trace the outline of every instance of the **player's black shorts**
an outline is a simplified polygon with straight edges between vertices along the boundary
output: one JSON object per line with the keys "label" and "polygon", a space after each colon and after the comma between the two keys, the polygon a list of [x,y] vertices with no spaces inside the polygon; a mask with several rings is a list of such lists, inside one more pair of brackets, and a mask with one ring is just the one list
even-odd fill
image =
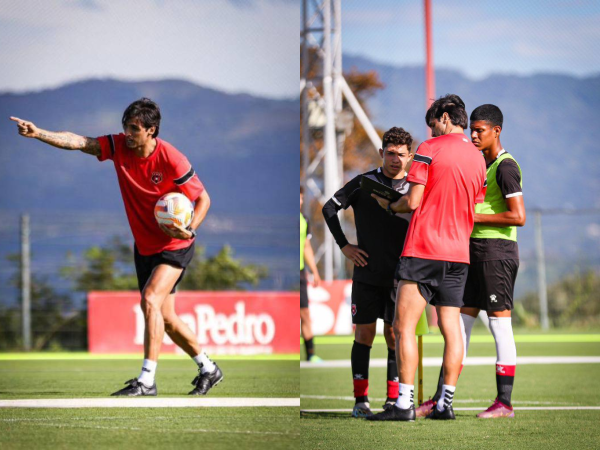
{"label": "player's black shorts", "polygon": [[308,296],[307,289],[307,280],[306,271],[301,269],[300,274],[300,308],[308,308],[309,306]]}
{"label": "player's black shorts", "polygon": [[136,246],[134,246],[134,258],[139,290],[142,292],[155,267],[162,264],[167,264],[176,267],[184,269],[171,291],[171,295],[176,292],[176,287],[182,279],[186,268],[193,259],[195,245],[194,241],[189,247],[182,249],[170,251],[166,251],[146,256],[140,254]]}
{"label": "player's black shorts", "polygon": [[376,322],[378,318],[383,319],[386,323],[390,324],[394,321],[396,290],[396,287],[385,287],[372,285],[356,281],[352,283],[351,306],[352,320],[353,324],[368,324]]}
{"label": "player's black shorts", "polygon": [[397,269],[396,279],[401,280],[412,281],[417,282],[420,292],[430,305],[443,306],[463,307],[463,296],[469,265],[465,263],[450,262],[408,257],[401,257]]}
{"label": "player's black shorts", "polygon": [[513,309],[513,301],[514,287],[517,275],[519,264],[519,260],[509,259],[504,260],[498,260],[477,262],[470,265],[464,295],[464,306],[469,307],[476,308],[487,311],[500,311]]}

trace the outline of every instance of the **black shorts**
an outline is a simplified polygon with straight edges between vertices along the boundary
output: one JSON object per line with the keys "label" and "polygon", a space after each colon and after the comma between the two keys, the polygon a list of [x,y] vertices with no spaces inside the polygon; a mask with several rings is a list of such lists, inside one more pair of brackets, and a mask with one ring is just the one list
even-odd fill
{"label": "black shorts", "polygon": [[411,281],[416,282],[422,295],[429,304],[436,306],[444,306],[463,307],[463,296],[469,265],[465,263],[451,262],[408,257],[401,257],[398,265],[396,278],[400,280]]}
{"label": "black shorts", "polygon": [[495,311],[512,310],[514,305],[513,299],[515,283],[519,265],[519,260],[508,259],[506,260],[498,260],[477,262],[470,265],[464,295],[464,306],[469,307],[476,308],[487,311]]}
{"label": "black shorts", "polygon": [[351,302],[352,324],[370,324],[376,322],[378,318],[383,319],[386,323],[390,324],[394,321],[396,291],[396,287],[385,287],[372,285],[356,281],[353,281],[352,287]]}
{"label": "black shorts", "polygon": [[166,251],[146,256],[140,254],[136,246],[134,246],[134,258],[139,290],[142,292],[153,271],[158,265],[165,264],[184,269],[170,292],[172,294],[176,293],[176,287],[182,279],[186,268],[193,259],[195,245],[194,241],[189,247],[182,249],[170,251]]}
{"label": "black shorts", "polygon": [[307,289],[307,280],[306,271],[301,269],[300,274],[300,308],[308,308],[309,306],[308,296]]}

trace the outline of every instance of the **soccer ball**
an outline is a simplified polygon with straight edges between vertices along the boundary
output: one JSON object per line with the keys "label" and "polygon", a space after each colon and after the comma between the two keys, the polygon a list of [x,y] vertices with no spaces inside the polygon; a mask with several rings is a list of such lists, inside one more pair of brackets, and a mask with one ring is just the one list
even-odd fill
{"label": "soccer ball", "polygon": [[157,223],[172,227],[175,225],[185,228],[189,226],[193,218],[194,210],[192,203],[186,196],[180,193],[171,192],[164,195],[158,200],[155,206],[154,213]]}

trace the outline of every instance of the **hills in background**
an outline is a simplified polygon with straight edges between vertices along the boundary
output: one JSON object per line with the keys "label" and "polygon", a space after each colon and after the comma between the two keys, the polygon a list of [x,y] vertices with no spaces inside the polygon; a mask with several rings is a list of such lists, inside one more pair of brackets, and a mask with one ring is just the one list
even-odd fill
{"label": "hills in background", "polygon": [[[450,93],[459,94],[465,103],[468,113],[481,104],[491,103],[500,107],[504,115],[504,123],[501,141],[505,149],[515,156],[523,171],[524,200],[528,210],[528,220],[526,226],[518,231],[521,259],[518,292],[535,289],[534,208],[575,210],[593,208],[600,211],[600,127],[594,125],[594,118],[600,109],[600,75],[582,78],[564,75],[538,74],[529,76],[495,75],[479,80],[471,80],[457,71],[438,69],[435,74],[437,97]],[[344,71],[356,69],[362,72],[372,70],[378,73],[386,87],[367,102],[374,125],[384,130],[394,126],[404,127],[420,141],[426,139],[424,69],[420,67],[398,67],[377,63],[362,57],[344,55]],[[580,214],[543,214],[542,221],[549,282],[564,273],[590,266],[600,267],[600,212]]]}
{"label": "hills in background", "polygon": [[[526,199],[530,207],[553,208],[600,208],[600,128],[590,123],[600,107],[600,75],[586,78],[579,78],[563,75],[540,74],[528,76],[496,75],[480,80],[472,80],[455,71],[440,69],[435,74],[437,97],[450,93],[456,93],[464,100],[468,113],[481,104],[490,103],[499,106],[504,115],[504,125],[501,140],[504,147],[516,157],[524,172]],[[376,63],[360,57],[344,56],[344,70],[355,68],[360,71],[375,70],[385,85],[368,103],[374,124],[383,129],[401,125],[420,140],[426,139],[424,71],[422,67],[396,67]]]}
{"label": "hills in background", "polygon": [[[159,103],[163,115],[160,136],[182,150],[189,158],[209,192],[214,204],[200,236],[211,254],[227,242],[236,250],[236,255],[246,261],[267,264],[272,276],[260,288],[291,289],[297,282],[297,220],[299,100],[273,100],[244,95],[230,95],[180,80],[125,82],[114,80],[88,80],[51,90],[21,94],[0,94],[0,215],[0,294],[5,292],[7,275],[14,270],[3,260],[6,254],[19,251],[18,214],[31,212],[33,268],[43,274],[55,274],[69,249],[77,254],[89,246],[101,244],[113,235],[130,236],[112,163],[100,163],[88,155],[63,151],[18,136],[10,114],[33,121],[40,127],[52,130],[67,130],[90,136],[120,132],[121,113],[130,102],[146,95]],[[532,208],[600,208],[600,158],[598,154],[600,131],[593,119],[600,103],[600,76],[579,78],[562,75],[499,75],[472,81],[454,70],[436,70],[437,94],[458,93],[465,101],[468,111],[483,103],[496,103],[506,115],[501,142],[518,160],[523,170],[525,199],[529,214],[527,225],[519,231],[522,269],[519,279],[521,291],[536,287]],[[375,125],[383,129],[396,125],[408,129],[420,141],[426,137],[423,69],[419,67],[395,67],[345,55],[344,69],[376,70],[387,87],[367,102]],[[572,215],[556,214],[543,216],[545,246],[550,280],[577,267],[600,266],[600,213]]]}
{"label": "hills in background", "polygon": [[[121,116],[127,105],[142,97],[152,98],[160,105],[162,114],[160,137],[176,146],[188,157],[211,196],[212,206],[205,227],[201,227],[200,242],[206,244],[210,254],[229,242],[242,260],[268,265],[272,276],[260,288],[290,289],[297,285],[298,144],[299,128],[298,100],[273,100],[244,95],[231,95],[179,80],[125,82],[108,79],[84,81],[41,92],[0,95],[0,189],[4,194],[0,203],[1,256],[18,250],[18,214],[26,212],[32,213],[32,236],[33,268],[47,274],[62,263],[67,250],[77,252],[92,245],[98,245],[115,233],[130,238],[114,167],[110,161],[101,163],[89,155],[55,149],[37,141],[20,137],[8,116],[16,116],[32,121],[42,128],[57,131],[66,130],[89,137],[121,132]],[[1,260],[0,275],[4,281],[11,269]]]}

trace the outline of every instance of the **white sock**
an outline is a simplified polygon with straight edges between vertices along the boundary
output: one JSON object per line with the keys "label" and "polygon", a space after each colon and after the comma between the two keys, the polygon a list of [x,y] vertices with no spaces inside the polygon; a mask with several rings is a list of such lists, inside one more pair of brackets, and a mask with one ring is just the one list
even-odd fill
{"label": "white sock", "polygon": [[157,365],[157,362],[148,359],[144,359],[140,376],[138,377],[138,381],[145,385],[145,386],[150,387],[154,384]]}
{"label": "white sock", "polygon": [[410,385],[399,383],[399,396],[396,402],[396,406],[402,409],[409,409],[414,403],[414,385]]}
{"label": "white sock", "polygon": [[448,407],[452,405],[454,395],[456,387],[454,386],[444,384],[442,388],[442,395],[436,406],[437,410],[440,412],[444,411]]}
{"label": "white sock", "polygon": [[497,355],[497,365],[516,366],[516,347],[512,328],[511,317],[489,317],[490,329],[495,340]]}
{"label": "white sock", "polygon": [[462,364],[464,365],[466,359],[469,346],[472,329],[477,318],[466,314],[460,314],[463,327],[461,330],[463,338],[464,352]]}
{"label": "white sock", "polygon": [[210,373],[214,371],[216,367],[214,363],[209,359],[205,352],[202,352],[202,353],[193,358],[193,359],[201,370],[201,373]]}

